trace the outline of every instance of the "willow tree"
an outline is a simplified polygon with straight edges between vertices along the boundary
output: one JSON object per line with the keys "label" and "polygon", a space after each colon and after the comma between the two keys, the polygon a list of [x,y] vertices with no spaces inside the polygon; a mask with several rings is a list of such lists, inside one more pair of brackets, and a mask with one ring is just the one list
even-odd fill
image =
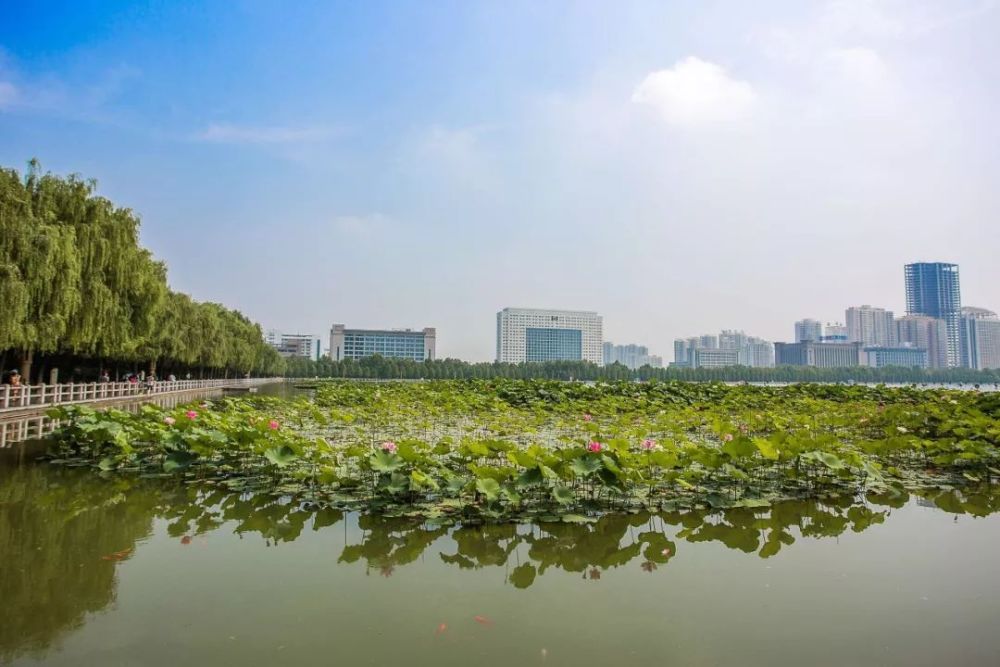
{"label": "willow tree", "polygon": [[259,327],[240,313],[213,303],[200,303],[168,289],[165,266],[139,245],[139,216],[95,194],[96,183],[71,176],[64,178],[41,173],[34,160],[23,180],[15,170],[0,170],[0,352],[13,351],[21,359],[22,373],[29,380],[34,354],[57,354],[86,359],[148,363],[151,373],[161,360],[190,367],[247,373],[264,367],[280,369],[282,360],[268,352]]}
{"label": "willow tree", "polygon": [[4,296],[1,300],[17,302],[26,297],[23,319],[4,347],[13,348],[20,354],[22,376],[30,377],[33,354],[57,351],[68,330],[71,317],[81,306],[81,263],[75,228],[61,222],[55,210],[54,202],[62,195],[64,184],[57,179],[38,176],[37,164],[33,162],[19,192],[7,178],[1,206],[5,217],[2,239],[4,264],[16,267],[17,271],[7,270],[18,279],[9,296]]}

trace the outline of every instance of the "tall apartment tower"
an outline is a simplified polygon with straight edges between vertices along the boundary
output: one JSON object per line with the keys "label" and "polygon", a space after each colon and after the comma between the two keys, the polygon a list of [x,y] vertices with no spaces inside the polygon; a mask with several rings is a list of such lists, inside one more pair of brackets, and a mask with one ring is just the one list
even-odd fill
{"label": "tall apartment tower", "polygon": [[861,342],[866,347],[893,347],[896,343],[896,331],[893,313],[885,309],[866,305],[848,308],[845,312],[848,342]]}
{"label": "tall apartment tower", "polygon": [[961,348],[963,365],[978,370],[995,369],[1000,368],[1000,318],[992,311],[983,308],[963,307],[960,320]]}
{"label": "tall apartment tower", "polygon": [[800,342],[811,341],[818,342],[822,339],[823,331],[823,326],[821,322],[814,319],[806,318],[795,323],[795,342]]}
{"label": "tall apartment tower", "polygon": [[899,344],[927,350],[928,362],[928,368],[947,368],[947,327],[944,320],[922,315],[907,315],[896,320],[897,337]]}
{"label": "tall apartment tower", "polygon": [[961,365],[960,321],[961,309],[959,274],[958,265],[938,262],[934,263],[922,262],[904,265],[905,278],[906,308],[908,315],[924,315],[944,320],[947,328],[947,366],[954,367]]}

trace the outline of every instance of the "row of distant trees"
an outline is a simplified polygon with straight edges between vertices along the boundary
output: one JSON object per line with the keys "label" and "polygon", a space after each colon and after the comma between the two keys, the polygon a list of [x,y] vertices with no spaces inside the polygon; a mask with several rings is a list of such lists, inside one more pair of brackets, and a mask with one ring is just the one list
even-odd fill
{"label": "row of distant trees", "polygon": [[41,173],[38,163],[33,160],[24,176],[14,169],[0,169],[0,359],[4,370],[17,363],[24,379],[42,378],[47,367],[86,369],[89,376],[105,369],[127,368],[212,376],[235,374],[281,374],[285,361],[263,341],[260,327],[238,312],[214,303],[201,303],[168,288],[165,265],[139,245],[139,218],[135,213],[95,194],[95,182]]}
{"label": "row of distant trees", "polygon": [[474,363],[453,359],[420,362],[375,356],[357,360],[333,361],[327,358],[316,361],[303,358],[286,359],[286,376],[293,377],[400,379],[467,379],[506,378],[574,380],[652,380],[779,382],[848,382],[1000,384],[1000,370],[980,371],[969,369],[930,369],[895,367],[875,368],[867,367],[823,368],[792,366],[780,366],[772,368],[756,368],[741,366],[721,368],[655,368],[648,366],[632,370],[620,364],[602,366],[582,361],[559,361],[515,364],[490,362]]}

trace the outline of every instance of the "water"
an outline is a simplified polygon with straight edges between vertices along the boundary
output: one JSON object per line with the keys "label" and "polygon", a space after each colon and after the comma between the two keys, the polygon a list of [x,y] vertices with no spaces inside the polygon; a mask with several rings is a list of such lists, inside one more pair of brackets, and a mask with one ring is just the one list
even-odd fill
{"label": "water", "polygon": [[[169,481],[123,479],[41,465],[0,469],[0,663],[63,665],[480,665],[994,665],[1000,663],[1000,581],[996,554],[1000,541],[1000,517],[948,513],[923,500],[898,501],[896,507],[839,500],[785,503],[771,511],[608,516],[596,523],[452,528],[429,526],[413,518],[379,519],[329,510],[316,512],[267,497],[213,493]],[[963,508],[983,515],[998,508],[995,496],[969,499]],[[935,502],[959,510],[954,493]]]}

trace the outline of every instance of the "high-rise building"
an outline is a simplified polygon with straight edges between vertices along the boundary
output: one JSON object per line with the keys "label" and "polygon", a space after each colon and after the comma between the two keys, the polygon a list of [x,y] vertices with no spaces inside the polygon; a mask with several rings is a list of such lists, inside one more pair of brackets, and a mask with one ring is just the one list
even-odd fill
{"label": "high-rise building", "polygon": [[759,338],[752,337],[748,337],[746,343],[738,349],[740,365],[751,367],[775,367],[775,359],[774,344]]}
{"label": "high-rise building", "polygon": [[282,357],[298,357],[319,360],[321,352],[321,342],[318,337],[307,334],[285,334],[273,329],[265,333],[264,338],[266,343],[277,350]]}
{"label": "high-rise building", "polygon": [[893,313],[885,309],[866,305],[848,308],[845,313],[848,342],[861,342],[867,347],[881,346],[886,347],[894,346],[896,342],[895,338],[896,334]]}
{"label": "high-rise building", "polygon": [[979,370],[994,369],[1000,369],[1000,318],[992,311],[983,308],[969,307],[963,307],[961,311],[960,326],[960,344],[963,366]]}
{"label": "high-rise building", "polygon": [[868,366],[879,368],[890,366],[928,368],[928,354],[926,349],[915,347],[869,347],[864,349],[865,359]]}
{"label": "high-rise building", "polygon": [[749,338],[742,330],[723,330],[718,337],[718,346],[722,349],[738,349],[746,346]]}
{"label": "high-rise building", "polygon": [[688,351],[689,347],[686,339],[674,339],[674,365],[684,365],[688,364]]}
{"label": "high-rise building", "polygon": [[496,359],[500,362],[513,363],[564,360],[584,360],[599,365],[603,363],[603,349],[602,344],[603,330],[602,317],[595,312],[515,308],[503,308],[497,315]]}
{"label": "high-rise building", "polygon": [[821,322],[814,319],[806,318],[795,323],[795,342],[813,341],[817,342],[822,339],[823,331],[823,327]]}
{"label": "high-rise building", "polygon": [[342,324],[333,324],[330,334],[330,358],[335,361],[351,359],[355,360],[377,355],[387,358],[396,358],[417,361],[429,361],[436,359],[436,328],[425,328],[421,330],[401,329],[380,330],[376,329],[348,329]]}
{"label": "high-rise building", "polygon": [[774,345],[768,341],[748,335],[739,330],[724,330],[718,336],[708,335],[674,340],[674,366],[715,367],[735,365],[758,367],[774,367]]}
{"label": "high-rise building", "polygon": [[862,365],[863,360],[863,343],[858,342],[848,343],[819,343],[811,341],[806,341],[798,343],[774,343],[776,365],[812,366],[828,368],[847,367]]}
{"label": "high-rise building", "polygon": [[821,342],[845,343],[849,341],[847,326],[838,322],[827,322],[823,329],[823,334],[821,337]]}
{"label": "high-rise building", "polygon": [[905,279],[906,305],[907,315],[924,315],[944,320],[947,328],[948,340],[947,344],[948,366],[955,367],[961,364],[961,349],[959,328],[961,311],[959,272],[958,265],[946,263],[921,263],[906,264],[904,269]]}
{"label": "high-rise building", "polygon": [[902,345],[908,344],[912,347],[926,349],[928,358],[927,365],[931,368],[944,368],[948,366],[947,343],[947,326],[944,320],[924,315],[907,315],[896,319],[897,341]]}
{"label": "high-rise building", "polygon": [[647,365],[656,368],[662,367],[662,358],[655,355],[650,355],[647,347],[634,344],[616,345],[611,342],[603,342],[603,361],[604,365],[619,363],[633,370],[640,368]]}

